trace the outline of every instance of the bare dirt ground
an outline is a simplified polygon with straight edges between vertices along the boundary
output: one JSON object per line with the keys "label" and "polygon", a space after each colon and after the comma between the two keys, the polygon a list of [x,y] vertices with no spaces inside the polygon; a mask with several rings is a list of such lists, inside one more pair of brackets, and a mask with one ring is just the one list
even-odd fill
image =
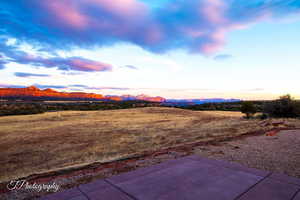
{"label": "bare dirt ground", "polygon": [[[259,139],[254,142],[247,144],[250,149],[245,148],[240,144],[235,145],[229,142],[243,141],[252,138],[269,136],[252,136],[263,134],[271,130],[288,129],[295,129],[300,128],[300,120],[287,119],[251,120],[243,119],[241,114],[236,112],[202,111],[193,111],[171,108],[144,108],[120,110],[100,111],[66,111],[24,116],[0,117],[0,150],[1,154],[0,167],[0,181],[4,187],[6,182],[13,179],[24,177],[28,180],[43,182],[55,181],[64,188],[70,187],[96,179],[101,178],[147,166],[194,153],[217,158],[226,159],[231,161],[246,162],[248,154],[252,153],[251,146],[264,141],[264,139]],[[277,144],[272,145],[266,150],[272,152],[281,151],[286,148],[290,148],[288,155],[292,154],[295,145],[288,145],[288,141],[294,137],[289,137],[284,145],[279,150]],[[253,162],[247,166],[267,169],[272,171],[276,163],[268,167],[267,161],[260,164]],[[21,195],[23,200],[24,195],[16,192],[8,196],[16,198]],[[264,144],[259,145],[262,151],[268,146]],[[282,165],[289,166],[290,160],[286,160]],[[41,195],[25,192],[26,196]],[[231,151],[239,152],[232,157]],[[221,148],[219,144],[228,147]],[[284,150],[281,156],[286,155]],[[271,153],[264,156],[271,156]]]}

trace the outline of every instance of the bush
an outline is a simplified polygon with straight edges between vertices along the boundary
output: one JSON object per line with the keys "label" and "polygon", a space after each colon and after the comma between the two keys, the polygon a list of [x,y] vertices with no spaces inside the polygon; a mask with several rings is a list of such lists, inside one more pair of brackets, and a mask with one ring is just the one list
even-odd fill
{"label": "bush", "polygon": [[253,117],[253,116],[257,111],[257,110],[254,104],[253,103],[253,102],[246,101],[242,103],[241,110],[242,113],[246,114],[246,118],[248,119],[252,117]]}
{"label": "bush", "polygon": [[265,113],[261,113],[263,114],[259,114],[254,117],[257,119],[263,120],[268,119],[269,116]]}
{"label": "bush", "polygon": [[265,104],[264,109],[264,113],[268,114],[271,117],[289,118],[293,118],[300,117],[300,102],[295,100],[289,95],[285,95],[276,100]]}
{"label": "bush", "polygon": [[268,118],[268,115],[265,113],[264,113],[259,116],[261,120],[264,120]]}

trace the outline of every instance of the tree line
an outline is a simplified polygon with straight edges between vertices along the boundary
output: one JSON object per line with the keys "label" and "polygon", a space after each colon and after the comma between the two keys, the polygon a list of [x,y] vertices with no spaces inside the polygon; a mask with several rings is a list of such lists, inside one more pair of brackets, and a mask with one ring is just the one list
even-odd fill
{"label": "tree line", "polygon": [[[276,100],[264,103],[263,106],[261,110],[262,114],[260,115],[262,119],[263,118],[271,117],[276,118],[296,118],[300,117],[300,101],[293,98],[289,95],[285,95]],[[241,112],[245,114],[248,119],[253,117],[255,115],[254,114],[258,112],[258,108],[257,107],[253,102],[249,101],[244,101],[241,106]]]}

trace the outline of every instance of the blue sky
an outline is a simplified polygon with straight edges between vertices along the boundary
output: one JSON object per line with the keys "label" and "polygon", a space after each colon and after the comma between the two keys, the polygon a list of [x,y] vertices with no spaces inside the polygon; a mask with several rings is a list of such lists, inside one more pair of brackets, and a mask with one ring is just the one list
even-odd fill
{"label": "blue sky", "polygon": [[281,1],[256,0],[249,2],[237,0],[190,0],[160,1],[118,0],[114,2],[106,0],[79,0],[68,5],[68,0],[22,1],[13,0],[0,3],[0,86],[25,86],[34,85],[51,87],[63,91],[82,91],[113,95],[130,94],[136,95],[141,93],[153,96],[162,96],[168,98],[215,98],[272,99],[287,93],[300,98],[299,60],[300,44],[300,2],[293,0]]}

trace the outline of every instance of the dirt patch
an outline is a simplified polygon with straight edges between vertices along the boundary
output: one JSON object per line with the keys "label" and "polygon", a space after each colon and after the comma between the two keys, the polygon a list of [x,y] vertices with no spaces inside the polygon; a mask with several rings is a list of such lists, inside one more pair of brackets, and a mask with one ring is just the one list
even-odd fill
{"label": "dirt patch", "polygon": [[[14,179],[30,175],[36,173],[41,173],[49,171],[97,162],[105,162],[130,156],[145,151],[161,149],[178,144],[206,139],[207,136],[224,135],[232,135],[231,130],[226,128],[232,120],[243,121],[241,117],[232,117],[231,112],[227,112],[227,117],[216,115],[212,112],[208,113],[204,112],[196,112],[187,110],[171,108],[154,108],[145,108],[103,111],[70,111],[54,112],[35,115],[18,116],[0,117],[0,149],[2,157],[0,161],[0,171],[5,173],[0,173],[0,182]],[[215,129],[210,129],[212,125]],[[240,134],[235,132],[232,134]],[[222,129],[227,130],[222,132]]]}
{"label": "dirt patch", "polygon": [[207,157],[225,160],[233,162],[237,162],[249,167],[270,171],[279,173],[283,173],[288,175],[300,178],[300,130],[288,130],[280,131],[280,129],[274,129],[264,134],[253,137],[248,137],[241,140],[233,140],[219,143],[218,146],[211,145],[207,145],[204,149],[199,148],[195,148],[194,153]]}

